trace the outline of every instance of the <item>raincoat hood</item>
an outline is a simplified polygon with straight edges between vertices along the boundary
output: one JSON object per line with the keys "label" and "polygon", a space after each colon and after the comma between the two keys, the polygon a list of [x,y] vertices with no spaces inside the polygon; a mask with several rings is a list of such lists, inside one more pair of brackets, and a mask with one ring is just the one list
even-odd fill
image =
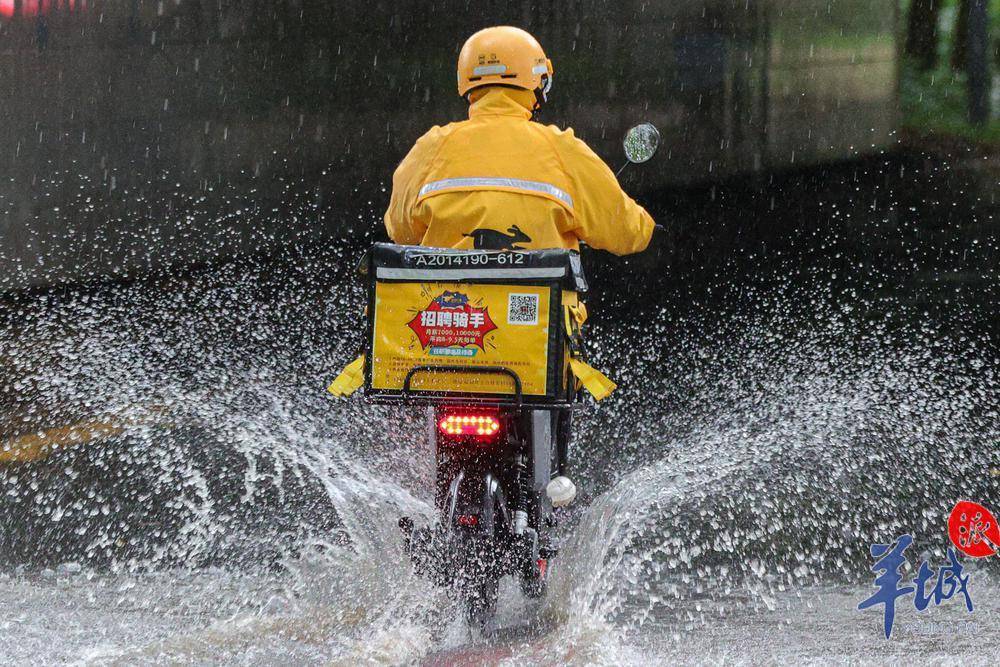
{"label": "raincoat hood", "polygon": [[469,118],[474,118],[478,116],[489,115],[512,116],[530,119],[536,103],[535,93],[531,91],[496,86],[492,86],[472,91],[470,97]]}

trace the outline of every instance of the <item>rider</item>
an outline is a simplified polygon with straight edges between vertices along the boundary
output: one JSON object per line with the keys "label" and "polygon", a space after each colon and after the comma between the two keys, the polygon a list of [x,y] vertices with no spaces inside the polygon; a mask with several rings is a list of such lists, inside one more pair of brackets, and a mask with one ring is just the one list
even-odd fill
{"label": "rider", "polygon": [[545,103],[552,84],[553,67],[535,38],[521,29],[506,26],[488,28],[470,36],[460,52],[457,71],[459,95],[469,102],[469,120],[434,127],[421,137],[398,167],[393,178],[393,192],[384,220],[390,237],[395,243],[454,248],[513,249],[579,248],[579,241],[621,256],[642,251],[648,246],[655,224],[650,215],[621,189],[613,172],[583,141],[575,137],[572,129],[563,130],[531,121],[534,113]]}
{"label": "rider", "polygon": [[[579,242],[620,255],[642,252],[649,244],[655,225],[650,215],[622,190],[613,172],[573,131],[532,122],[534,113],[545,103],[552,84],[553,67],[535,37],[518,28],[503,26],[484,29],[468,38],[457,60],[458,92],[469,104],[469,120],[433,127],[420,138],[394,173],[392,197],[384,218],[388,234],[395,243],[436,247],[511,250],[563,248],[579,251]],[[566,476],[570,412],[566,411],[560,418],[557,459],[563,504],[571,501],[576,489]]]}

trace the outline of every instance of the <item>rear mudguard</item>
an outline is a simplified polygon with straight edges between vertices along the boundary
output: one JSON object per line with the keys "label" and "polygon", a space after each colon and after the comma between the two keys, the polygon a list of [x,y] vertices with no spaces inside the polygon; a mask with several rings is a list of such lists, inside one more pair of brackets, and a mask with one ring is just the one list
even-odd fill
{"label": "rear mudguard", "polygon": [[480,537],[494,538],[499,537],[498,533],[508,532],[512,522],[503,491],[498,482],[492,474],[467,474],[464,469],[460,469],[450,484],[441,523],[445,526],[454,528],[459,526],[458,517],[474,515],[478,517],[477,525],[469,527],[469,531]]}

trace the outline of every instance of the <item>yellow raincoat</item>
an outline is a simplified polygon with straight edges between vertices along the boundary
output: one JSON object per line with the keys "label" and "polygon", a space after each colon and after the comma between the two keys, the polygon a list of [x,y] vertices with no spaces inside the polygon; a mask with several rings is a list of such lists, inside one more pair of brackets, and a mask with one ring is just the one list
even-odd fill
{"label": "yellow raincoat", "polygon": [[578,249],[581,240],[592,247],[624,256],[647,248],[655,225],[650,215],[622,190],[610,168],[571,130],[562,130],[530,121],[533,92],[492,86],[472,92],[468,120],[433,128],[419,139],[394,173],[391,201],[384,220],[390,237],[395,243],[438,247],[504,250],[559,248]]}

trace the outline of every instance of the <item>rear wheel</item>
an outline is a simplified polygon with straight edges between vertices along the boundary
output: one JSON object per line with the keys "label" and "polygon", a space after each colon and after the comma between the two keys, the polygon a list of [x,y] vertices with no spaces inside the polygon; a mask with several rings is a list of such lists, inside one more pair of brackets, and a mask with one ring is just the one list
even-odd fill
{"label": "rear wheel", "polygon": [[463,591],[463,595],[466,612],[466,617],[470,625],[486,631],[491,626],[496,614],[496,610],[499,585],[499,577],[494,575],[485,575],[479,581],[467,583]]}
{"label": "rear wheel", "polygon": [[499,584],[502,568],[500,555],[497,550],[498,545],[494,539],[485,536],[465,534],[463,557],[459,568],[458,591],[466,613],[466,617],[470,625],[484,631],[488,631],[495,617]]}

